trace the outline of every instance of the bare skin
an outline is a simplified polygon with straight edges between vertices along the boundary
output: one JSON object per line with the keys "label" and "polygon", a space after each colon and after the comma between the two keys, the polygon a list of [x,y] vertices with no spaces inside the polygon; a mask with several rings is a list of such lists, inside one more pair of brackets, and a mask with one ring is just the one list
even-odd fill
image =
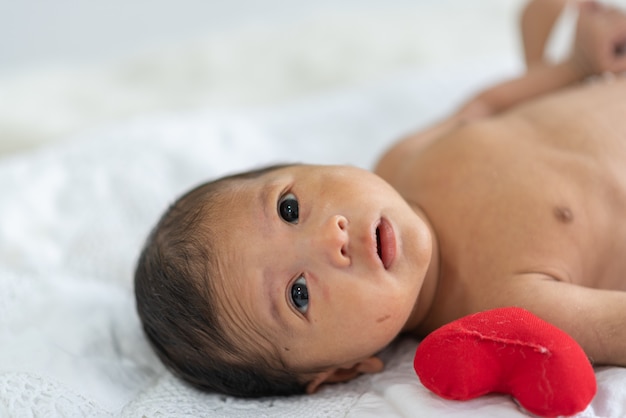
{"label": "bare skin", "polygon": [[568,0],[531,0],[526,5],[521,15],[520,22],[520,27],[524,50],[524,56],[526,64],[529,68],[543,64],[544,60],[544,51],[546,47],[546,43],[549,37],[555,23],[566,4]]}
{"label": "bare skin", "polygon": [[596,364],[626,365],[626,224],[622,220],[626,215],[626,78],[620,77],[600,83],[582,85],[577,82],[588,75],[604,71],[626,71],[626,57],[614,53],[617,44],[626,42],[626,17],[611,10],[589,5],[582,8],[574,55],[566,62],[555,66],[536,65],[523,77],[487,91],[471,101],[456,114],[427,131],[410,136],[392,147],[379,163],[376,172],[389,182],[405,198],[425,213],[437,237],[439,264],[437,279],[424,283],[423,292],[431,292],[430,304],[425,315],[410,318],[405,329],[421,337],[447,323],[470,313],[503,306],[518,306],[526,308],[572,335]]}

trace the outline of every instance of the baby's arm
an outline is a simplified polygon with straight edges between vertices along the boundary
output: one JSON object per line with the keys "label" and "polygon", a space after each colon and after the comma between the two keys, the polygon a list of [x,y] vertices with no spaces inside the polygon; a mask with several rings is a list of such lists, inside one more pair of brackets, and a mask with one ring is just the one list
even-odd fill
{"label": "baby's arm", "polygon": [[375,172],[394,186],[404,177],[404,166],[409,163],[414,155],[465,122],[473,121],[491,116],[501,112],[519,103],[566,86],[583,79],[586,75],[576,69],[571,60],[554,65],[541,66],[527,72],[524,76],[495,86],[486,90],[467,102],[454,114],[425,130],[414,133],[394,144],[383,156],[376,167]]}
{"label": "baby's arm", "polygon": [[528,68],[545,64],[544,59],[546,46],[553,30],[555,24],[566,6],[567,0],[529,0],[525,6],[520,17],[520,28],[523,44],[525,61]]}
{"label": "baby's arm", "polygon": [[616,73],[626,71],[626,14],[621,10],[590,1],[579,3],[579,16],[573,50],[567,60],[557,64],[546,63],[532,67],[524,76],[495,86],[481,93],[462,107],[459,113],[472,119],[496,114],[532,98],[560,89],[590,76],[606,72]]}
{"label": "baby's arm", "polygon": [[582,73],[570,60],[558,64],[539,66],[529,71],[523,76],[497,85],[482,92],[463,105],[458,112],[457,117],[466,120],[475,120],[495,115],[526,101],[568,86],[584,79],[587,75]]}
{"label": "baby's arm", "polygon": [[525,308],[571,335],[582,347],[594,364],[626,366],[626,292],[613,290],[604,290],[584,287],[555,280],[548,276],[536,273],[520,275],[504,282],[502,288],[495,289],[493,294],[487,296],[490,300],[485,300],[486,305],[484,309],[497,306],[517,306]]}
{"label": "baby's arm", "polygon": [[404,166],[409,163],[414,155],[464,122],[480,119],[495,115],[523,102],[573,84],[595,74],[606,71],[613,72],[626,71],[626,15],[618,10],[586,1],[581,7],[573,53],[566,61],[556,64],[538,65],[520,77],[494,86],[482,92],[470,100],[452,115],[428,129],[410,135],[393,145],[383,156],[377,166],[375,171],[392,184],[397,185],[396,181],[403,178]]}

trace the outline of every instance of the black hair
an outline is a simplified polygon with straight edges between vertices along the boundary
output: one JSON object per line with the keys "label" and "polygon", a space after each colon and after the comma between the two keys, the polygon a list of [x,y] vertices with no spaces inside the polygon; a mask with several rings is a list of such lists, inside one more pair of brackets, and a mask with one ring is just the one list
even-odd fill
{"label": "black hair", "polygon": [[236,343],[237,339],[220,319],[219,306],[216,302],[213,282],[221,274],[216,239],[215,217],[228,189],[228,182],[254,178],[287,165],[275,165],[224,177],[199,185],[176,200],[163,215],[148,237],[137,263],[134,280],[136,306],[146,336],[157,355],[172,372],[190,384],[203,390],[241,397],[253,397],[300,394],[304,392],[305,384],[303,376],[284,367],[276,353],[269,359],[267,353],[254,352]]}

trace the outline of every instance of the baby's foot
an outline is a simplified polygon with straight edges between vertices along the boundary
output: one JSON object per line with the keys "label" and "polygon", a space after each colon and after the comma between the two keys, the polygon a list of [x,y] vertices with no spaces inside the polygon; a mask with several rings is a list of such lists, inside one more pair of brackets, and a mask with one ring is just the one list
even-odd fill
{"label": "baby's foot", "polygon": [[423,340],[418,347],[414,361],[415,370],[424,386],[445,399],[466,400],[494,392],[511,394],[527,411],[544,416],[571,415],[584,410],[591,401],[596,391],[596,382],[593,369],[585,353],[575,340],[563,331],[521,308],[500,308],[467,316],[436,330]]}

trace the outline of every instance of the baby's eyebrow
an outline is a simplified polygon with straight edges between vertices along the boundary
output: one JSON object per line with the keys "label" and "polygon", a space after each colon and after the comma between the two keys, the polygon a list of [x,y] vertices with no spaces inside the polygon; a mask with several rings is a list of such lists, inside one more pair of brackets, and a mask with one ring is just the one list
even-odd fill
{"label": "baby's eyebrow", "polygon": [[[278,303],[274,284],[278,279],[278,283],[287,283],[288,279],[282,280],[276,277],[276,269],[271,268],[269,265],[262,269],[262,284],[264,295],[264,299],[267,303],[263,305],[269,305],[269,312],[274,324],[277,324],[280,330],[289,332],[291,327],[288,323],[278,307]],[[272,234],[272,217],[275,213],[275,204],[272,200],[277,188],[282,187],[279,183],[269,181],[262,184],[257,194],[258,200],[258,204],[262,207],[264,223],[265,225],[260,229],[265,234]],[[284,295],[284,292],[279,293]]]}
{"label": "baby's eyebrow", "polygon": [[269,309],[271,317],[274,322],[278,324],[281,330],[287,330],[291,328],[288,323],[280,312],[277,301],[276,294],[274,291],[274,286],[271,285],[276,279],[273,273],[270,268],[265,268],[262,276],[265,300],[268,301]]}
{"label": "baby's eyebrow", "polygon": [[270,183],[266,183],[262,185],[262,186],[258,194],[258,200],[259,204],[263,209],[264,216],[266,221],[270,219],[271,215],[268,212],[269,208],[274,207],[268,203],[271,193],[273,189],[272,185]]}

